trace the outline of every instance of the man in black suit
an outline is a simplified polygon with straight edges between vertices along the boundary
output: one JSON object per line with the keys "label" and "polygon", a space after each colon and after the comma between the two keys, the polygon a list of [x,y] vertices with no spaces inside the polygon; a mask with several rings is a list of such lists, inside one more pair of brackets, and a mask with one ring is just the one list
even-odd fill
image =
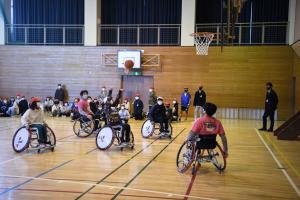
{"label": "man in black suit", "polygon": [[202,117],[203,115],[203,113],[204,109],[203,109],[206,102],[206,94],[203,89],[203,87],[201,84],[198,89],[195,93],[194,100],[193,104],[195,108],[194,111],[194,119],[195,121],[198,117],[198,114],[200,111],[200,115],[199,117]]}
{"label": "man in black suit", "polygon": [[[275,112],[277,108],[278,102],[278,97],[276,93],[273,89],[273,86],[271,82],[267,82],[269,83],[266,83],[266,87],[267,91],[265,101],[265,109],[263,117],[263,127],[260,129],[258,130],[264,131],[273,132],[274,124],[274,118]],[[270,128],[267,131],[267,117],[269,117],[271,122]]]}

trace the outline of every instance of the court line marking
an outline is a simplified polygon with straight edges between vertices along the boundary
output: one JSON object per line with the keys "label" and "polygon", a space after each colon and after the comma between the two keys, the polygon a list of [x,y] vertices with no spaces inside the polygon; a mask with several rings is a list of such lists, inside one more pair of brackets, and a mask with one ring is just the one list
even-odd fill
{"label": "court line marking", "polygon": [[[20,189],[15,189],[19,191],[42,192],[46,192],[63,193],[67,193],[76,194],[81,193],[81,192],[66,190],[58,190],[40,189],[36,189],[24,188],[26,189],[18,188]],[[182,199],[177,198],[165,197],[153,196],[137,195],[125,194],[121,194],[121,196],[132,197],[138,198],[136,197],[143,198],[160,199],[180,200]],[[103,195],[110,196],[114,195],[114,193],[96,192],[91,192],[88,194],[95,195]],[[0,188],[1,189],[8,189],[6,188]]]}
{"label": "court line marking", "polygon": [[283,160],[291,169],[300,180],[300,175],[299,173],[291,163],[285,156],[285,155],[275,143],[270,139],[270,135],[266,135],[268,136],[266,137],[269,142],[270,142],[274,149],[278,152],[280,156]]}
{"label": "court line marking", "polygon": [[[117,167],[104,177],[95,184],[99,184],[105,180],[110,176],[113,174],[122,167],[137,156],[149,147],[160,138],[157,138],[155,139],[145,147],[143,148],[139,151],[133,155],[128,159],[122,163],[122,164]],[[91,186],[91,187],[82,193],[82,194],[75,198],[77,200],[79,199],[86,194],[96,186]]]}
{"label": "court line marking", "polygon": [[[184,194],[188,196],[190,193],[192,189],[192,187],[194,183],[197,173],[197,169],[196,172],[193,174],[190,182],[186,192],[186,193]],[[184,200],[187,200],[188,198],[189,197],[184,197]]]}
{"label": "court line marking", "polygon": [[[124,187],[126,188],[129,185],[146,169],[162,152],[164,152],[165,149],[172,143],[176,140],[178,136],[182,134],[186,128],[183,128],[167,145],[157,154],[140,170],[135,176],[128,181],[128,183],[126,183]],[[125,189],[122,189],[116,193],[112,198],[112,200],[116,199],[123,191]]]}
{"label": "court line marking", "polygon": [[184,197],[192,198],[196,199],[209,200],[217,200],[219,199],[205,197],[195,196],[193,196],[189,195],[189,196],[182,194],[166,192],[163,192],[155,190],[150,190],[133,188],[129,187],[115,186],[111,185],[87,183],[75,181],[65,181],[53,179],[37,177],[34,177],[22,176],[3,174],[5,175],[0,174],[0,177],[9,177],[20,178],[37,180],[44,181],[56,182],[60,184],[64,183],[68,183],[75,184],[91,186],[107,188],[108,189],[121,189],[134,191],[139,192],[151,193],[156,194],[165,195],[169,197],[173,196]]}
{"label": "court line marking", "polygon": [[285,176],[292,187],[295,191],[298,196],[299,198],[300,196],[300,191],[290,176],[284,168],[283,166],[277,158],[271,149],[260,134],[258,130],[255,127],[254,129],[255,131],[258,136],[269,152],[279,168]]}
{"label": "court line marking", "polygon": [[33,178],[27,179],[29,180],[23,181],[25,182],[19,183],[19,184],[9,188],[10,189],[3,190],[5,191],[0,192],[0,196],[5,194],[22,186],[36,179],[33,179],[35,178],[39,178],[40,177],[59,168],[71,162],[73,160],[69,160],[48,170],[39,174]]}
{"label": "court line marking", "polygon": [[[21,158],[33,155],[34,153],[32,152],[30,153],[24,154],[13,158],[11,159],[0,162],[0,166],[7,163]],[[74,136],[74,134],[58,139],[57,141],[60,141],[67,138]],[[58,143],[56,146],[60,146]]]}

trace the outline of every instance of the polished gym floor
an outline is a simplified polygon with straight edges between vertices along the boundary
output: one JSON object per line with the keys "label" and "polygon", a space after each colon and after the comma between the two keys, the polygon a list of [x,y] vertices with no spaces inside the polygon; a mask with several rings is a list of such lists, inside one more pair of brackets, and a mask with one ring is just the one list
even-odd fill
{"label": "polished gym floor", "polygon": [[31,199],[113,199],[202,199],[206,200],[225,199],[231,200],[236,199],[300,199],[300,140],[294,141],[279,141],[270,133],[259,132],[255,129],[261,127],[261,122],[253,120],[222,120],[227,136],[229,144],[229,156],[227,160],[227,167],[224,173],[220,174],[211,163],[204,163],[194,177],[189,169],[184,175],[177,172],[175,163],[177,151],[189,132],[192,124],[192,119],[179,123],[173,123],[173,138],[160,140],[155,138],[149,139],[142,138],[140,131],[142,122],[131,120],[130,122],[135,138],[135,150],[126,149],[122,152],[114,146],[104,152],[96,148],[95,135],[85,138],[78,138],[72,131],[72,123],[69,118],[47,118],[48,125],[54,130],[57,138],[57,145],[54,152],[46,151],[39,154],[35,151],[30,150],[19,154],[15,153],[12,148],[12,138],[14,133],[20,125],[20,120],[17,116],[13,118],[0,118],[0,199]]}

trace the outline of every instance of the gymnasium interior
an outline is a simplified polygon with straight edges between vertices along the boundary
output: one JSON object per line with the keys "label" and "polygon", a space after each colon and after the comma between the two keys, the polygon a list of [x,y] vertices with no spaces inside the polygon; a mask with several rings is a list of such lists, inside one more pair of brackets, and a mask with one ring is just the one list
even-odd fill
{"label": "gymnasium interior", "polygon": [[[251,199],[264,200],[300,199],[300,0],[0,0],[0,200],[91,199],[172,199],[232,200]],[[120,98],[114,109],[119,110],[126,98],[128,102],[130,118],[128,122],[132,135],[130,146],[119,146],[121,130],[109,125],[109,117],[80,122],[73,115],[55,114],[45,109],[45,99],[52,99],[60,104],[73,105],[76,98],[82,101],[81,91],[86,90],[93,101],[99,103],[99,96],[103,88],[107,89],[113,100]],[[198,150],[193,145],[193,156],[186,163],[184,151],[191,147],[187,143],[189,134],[199,118],[195,116],[195,97],[200,85],[206,94],[206,101],[217,105],[217,112],[212,116],[222,123],[228,143],[228,152],[224,151],[223,140],[217,135],[215,148]],[[27,99],[30,111],[32,102],[41,102],[40,109],[47,127],[47,133],[55,142],[43,148],[39,146],[39,130],[23,124],[21,112],[17,102],[18,98]],[[155,91],[156,97],[161,97],[165,106],[173,112],[177,109],[177,118],[168,122],[170,136],[163,137],[157,132],[162,126],[149,119],[150,112],[149,89]],[[272,83],[272,88],[278,96],[278,104],[274,109],[275,127],[269,131],[260,130],[263,126],[263,117],[266,112],[267,99],[266,83]],[[143,103],[142,119],[135,119],[137,96]],[[64,100],[53,99],[60,83],[64,91]],[[182,103],[185,87],[192,98],[186,107]],[[86,129],[98,120],[101,126],[90,131]],[[111,138],[107,144],[103,142],[109,133]],[[89,135],[78,135],[81,130]],[[199,117],[206,115],[205,108]],[[146,125],[153,128],[149,133]],[[179,104],[175,110],[174,101]],[[24,146],[20,150],[17,143]],[[179,167],[181,161],[185,169]],[[269,118],[266,129],[270,126]]]}

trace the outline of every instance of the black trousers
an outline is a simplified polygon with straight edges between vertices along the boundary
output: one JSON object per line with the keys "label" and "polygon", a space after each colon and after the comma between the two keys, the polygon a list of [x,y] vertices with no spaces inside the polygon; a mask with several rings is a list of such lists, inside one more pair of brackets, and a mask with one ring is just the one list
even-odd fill
{"label": "black trousers", "polygon": [[167,118],[157,118],[153,121],[156,123],[159,123],[160,125],[160,132],[169,132],[168,128],[168,124],[169,122]]}
{"label": "black trousers", "polygon": [[271,130],[273,130],[274,126],[274,120],[275,110],[267,109],[265,109],[263,117],[263,128],[266,129],[267,129],[267,118],[269,117],[271,122],[270,127]]}
{"label": "black trousers", "polygon": [[131,128],[129,124],[125,123],[123,123],[122,126],[121,138],[120,138],[122,143],[125,142],[129,142],[130,140],[130,136]]}

